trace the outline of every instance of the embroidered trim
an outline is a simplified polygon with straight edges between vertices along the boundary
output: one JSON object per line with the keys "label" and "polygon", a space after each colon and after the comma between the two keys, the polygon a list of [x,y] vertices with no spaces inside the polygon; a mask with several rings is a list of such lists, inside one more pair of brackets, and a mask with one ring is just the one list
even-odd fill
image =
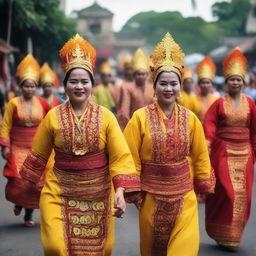
{"label": "embroidered trim", "polygon": [[184,201],[183,197],[179,199],[172,202],[167,202],[156,200],[156,204],[155,211],[153,216],[153,220],[152,241],[152,247],[151,256],[166,255],[167,255],[167,248],[171,233],[175,225],[176,221],[182,210]]}
{"label": "embroidered trim", "polygon": [[30,181],[34,183],[38,183],[43,172],[44,172],[47,162],[47,160],[45,159],[40,155],[34,152],[30,152],[26,158],[22,166],[20,171],[20,175],[25,179]]}
{"label": "embroidered trim", "polygon": [[[189,153],[189,111],[183,107],[179,105],[175,105],[173,116],[170,120],[163,120],[160,114],[156,103],[150,105],[145,108],[149,125],[150,132],[151,136],[152,152],[152,161],[156,162],[179,161],[185,158]],[[165,126],[166,131],[162,130]]]}
{"label": "embroidered trim", "polygon": [[229,95],[227,95],[223,97],[223,101],[224,111],[227,117],[227,125],[234,126],[242,126],[242,127],[246,126],[247,117],[250,110],[249,104],[247,99],[245,95],[241,94],[240,99],[240,105],[238,109],[236,110],[234,107],[233,101]]}
{"label": "embroidered trim", "polygon": [[141,176],[137,175],[120,174],[113,177],[112,180],[115,190],[119,187],[121,187],[125,188],[125,192],[129,192],[138,191],[140,190],[140,177]]}
{"label": "embroidered trim", "polygon": [[56,110],[57,114],[57,119],[59,124],[62,141],[63,148],[65,152],[72,152],[77,155],[83,155],[89,152],[99,151],[100,137],[99,132],[100,134],[102,115],[102,108],[99,106],[90,102],[88,104],[87,109],[85,114],[82,120],[77,121],[72,112],[71,106],[69,102],[57,106]]}
{"label": "embroidered trim", "polygon": [[194,178],[194,189],[196,193],[214,193],[215,183],[216,185],[216,180],[214,172],[214,171],[211,167],[210,176],[207,180],[207,178],[204,179]]}

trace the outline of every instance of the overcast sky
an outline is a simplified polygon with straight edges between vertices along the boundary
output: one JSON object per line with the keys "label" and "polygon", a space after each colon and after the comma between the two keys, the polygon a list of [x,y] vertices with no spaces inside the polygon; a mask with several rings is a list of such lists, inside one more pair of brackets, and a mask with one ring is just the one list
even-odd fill
{"label": "overcast sky", "polygon": [[[211,7],[214,2],[231,1],[229,0],[196,0],[197,6],[196,10],[193,10],[191,4],[191,0],[97,0],[98,4],[108,9],[114,13],[113,26],[115,31],[119,31],[129,18],[138,13],[153,10],[158,12],[169,11],[180,11],[185,17],[192,16],[200,16],[207,21],[213,20],[211,13]],[[66,0],[66,12],[69,16],[73,10],[79,10],[87,7],[93,4],[96,0]]]}

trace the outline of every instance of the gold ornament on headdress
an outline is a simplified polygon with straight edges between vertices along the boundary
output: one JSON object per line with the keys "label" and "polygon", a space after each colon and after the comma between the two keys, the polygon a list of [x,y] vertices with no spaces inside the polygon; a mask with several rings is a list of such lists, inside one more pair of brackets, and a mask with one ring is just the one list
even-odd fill
{"label": "gold ornament on headdress", "polygon": [[148,57],[142,50],[142,49],[138,48],[140,49],[137,49],[132,59],[132,66],[134,71],[136,71],[142,69],[147,71],[148,73],[149,69],[149,65],[150,66],[149,62],[149,58]]}
{"label": "gold ornament on headdress", "polygon": [[184,81],[184,79],[193,78],[193,73],[191,69],[187,67],[184,67],[183,70],[183,76],[182,76]]}
{"label": "gold ornament on headdress", "polygon": [[44,63],[40,70],[40,81],[42,85],[46,83],[50,83],[54,84],[56,77],[55,73],[53,71],[49,66],[48,63]]}
{"label": "gold ornament on headdress", "polygon": [[78,34],[77,34],[67,42],[65,44],[59,52],[60,57],[62,62],[62,68],[64,72],[65,75],[70,70],[74,68],[83,68],[90,72],[94,77],[94,73],[93,71],[95,66],[96,56],[96,51],[94,47],[87,41]]}
{"label": "gold ornament on headdress", "polygon": [[196,70],[198,75],[198,80],[205,79],[203,78],[209,79],[213,81],[213,80],[215,76],[216,71],[216,67],[214,63],[210,57],[208,56],[206,56],[198,65]]}
{"label": "gold ornament on headdress", "polygon": [[245,79],[246,72],[247,68],[247,59],[242,53],[240,50],[240,48],[236,47],[225,59],[223,62],[223,69],[225,80],[229,78],[230,76],[234,75],[238,75]]}
{"label": "gold ornament on headdress", "polygon": [[19,77],[20,81],[20,83],[22,83],[26,80],[29,79],[33,80],[38,85],[40,67],[38,63],[34,57],[30,54],[28,54],[19,64],[17,67],[17,76]]}
{"label": "gold ornament on headdress", "polygon": [[164,71],[172,71],[176,73],[179,77],[181,80],[182,78],[182,74],[184,53],[183,52],[179,45],[175,42],[173,38],[168,31],[160,43],[157,44],[154,51],[150,56],[152,63],[151,69],[153,81],[155,82],[159,74]]}
{"label": "gold ornament on headdress", "polygon": [[130,54],[126,54],[123,59],[122,62],[123,68],[132,67],[132,56]]}
{"label": "gold ornament on headdress", "polygon": [[107,74],[112,73],[112,70],[110,65],[109,62],[105,61],[106,62],[102,62],[100,66],[99,71],[101,74]]}

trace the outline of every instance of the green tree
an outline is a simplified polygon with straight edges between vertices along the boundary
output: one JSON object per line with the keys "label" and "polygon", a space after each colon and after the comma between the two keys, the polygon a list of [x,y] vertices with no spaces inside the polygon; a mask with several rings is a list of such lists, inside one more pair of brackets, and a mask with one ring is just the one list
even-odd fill
{"label": "green tree", "polygon": [[[12,15],[11,44],[19,48],[22,54],[27,54],[27,41],[28,37],[32,38],[34,50],[34,54],[43,61],[52,61],[58,57],[58,51],[65,41],[75,33],[75,21],[66,17],[64,13],[59,8],[59,0],[49,0],[45,1],[39,0],[13,0],[12,7]],[[7,33],[8,17],[8,13],[10,1],[8,0],[0,0],[0,37],[6,39]]]}
{"label": "green tree", "polygon": [[246,33],[245,28],[245,26],[248,14],[250,7],[250,0],[233,0],[230,2],[220,2],[213,4],[212,9],[213,16],[217,18],[217,20],[216,24],[220,27],[222,28],[226,35],[243,35]]}
{"label": "green tree", "polygon": [[187,55],[188,54],[194,52],[199,52],[206,53],[218,44],[218,40],[221,30],[218,26],[213,23],[208,23],[199,17],[193,17],[185,18],[178,12],[168,12],[158,13],[153,11],[149,11],[151,12],[140,13],[134,16],[126,23],[121,32],[126,33],[132,35],[140,36],[144,36],[147,41],[147,45],[151,50],[156,43],[163,37],[166,32],[170,32],[175,39],[181,46]]}

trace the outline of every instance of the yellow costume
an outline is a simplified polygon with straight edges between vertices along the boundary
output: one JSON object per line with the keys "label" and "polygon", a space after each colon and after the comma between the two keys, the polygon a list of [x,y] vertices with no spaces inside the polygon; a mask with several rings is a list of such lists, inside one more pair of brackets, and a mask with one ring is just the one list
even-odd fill
{"label": "yellow costume", "polygon": [[[210,57],[206,56],[198,65],[197,68],[198,80],[207,79],[213,81],[216,71],[216,67],[214,63]],[[218,97],[211,93],[206,94],[208,95],[202,95],[200,94],[196,96],[197,106],[197,112],[195,112],[202,123],[203,123],[205,115],[207,111],[211,105]]]}
{"label": "yellow costume", "polygon": [[[199,235],[197,202],[193,186],[197,192],[212,192],[214,188],[214,178],[211,174],[211,168],[207,148],[201,123],[193,113],[181,106],[174,104],[174,109],[171,117],[169,120],[156,102],[146,107],[137,110],[125,128],[124,133],[133,156],[136,168],[141,177],[141,188],[142,192],[141,197],[138,201],[138,205],[140,209],[139,217],[140,225],[140,247],[142,256],[164,256],[168,255],[183,256],[197,256],[199,245]],[[182,57],[181,50],[168,33],[157,47],[152,56],[153,68],[153,79],[156,79],[159,73],[166,70],[175,72],[180,76]]]}
{"label": "yellow costume", "polygon": [[[111,177],[115,188],[122,187],[128,192],[139,189],[139,181],[138,176],[132,174],[136,172],[130,152],[116,119],[110,111],[103,107],[89,102],[86,109],[80,119],[77,118],[70,102],[67,102],[52,109],[45,118],[39,128],[34,141],[31,154],[27,158],[22,168],[21,173],[24,179],[37,183],[47,159],[54,147],[55,155],[55,167],[47,173],[45,186],[42,191],[40,200],[41,220],[41,237],[46,256],[95,255],[111,255],[114,239],[114,223],[111,210],[113,199],[111,191]],[[62,60],[65,64],[64,72],[66,73],[70,67],[67,62],[72,63],[72,68],[81,67],[86,68],[92,75],[93,65],[90,58],[94,58],[95,52],[89,48],[86,41],[77,34],[62,49],[60,53]]]}

